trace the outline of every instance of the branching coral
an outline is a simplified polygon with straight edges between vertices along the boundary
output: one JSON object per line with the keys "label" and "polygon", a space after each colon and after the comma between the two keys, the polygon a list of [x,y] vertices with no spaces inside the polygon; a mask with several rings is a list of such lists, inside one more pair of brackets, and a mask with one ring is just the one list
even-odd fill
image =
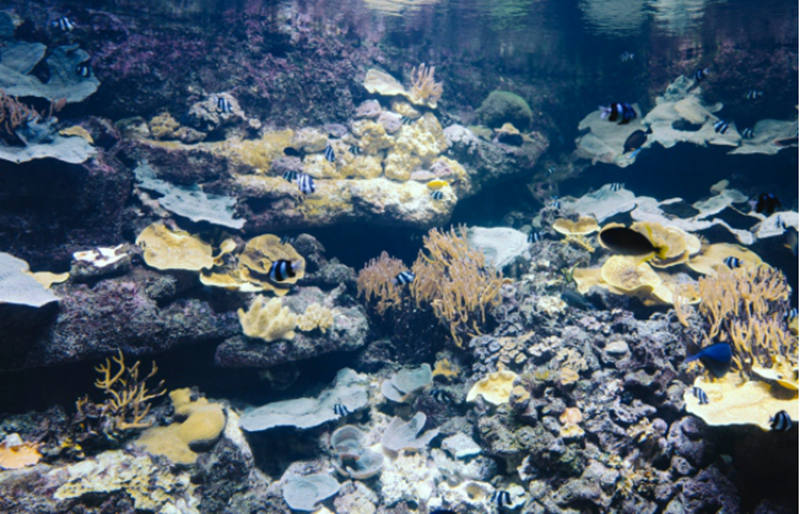
{"label": "branching coral", "polygon": [[783,274],[769,266],[763,264],[758,266],[742,267],[734,269],[720,268],[716,275],[698,280],[696,292],[700,299],[699,310],[709,325],[705,335],[704,346],[719,340],[729,341],[734,349],[733,368],[745,376],[750,376],[753,366],[771,368],[785,377],[794,376],[798,346],[797,338],[791,335],[782,319],[787,307],[786,303],[789,296],[789,287]]}
{"label": "branching coral", "polygon": [[[159,369],[153,361],[150,372],[145,376],[140,378],[139,373],[140,361],[136,361],[132,366],[127,366],[121,351],[117,355],[94,368],[102,376],[95,381],[94,385],[108,396],[104,403],[98,406],[90,403],[86,395],[76,401],[77,414],[78,418],[92,418],[94,407],[99,407],[99,414],[107,423],[103,423],[106,436],[114,436],[113,432],[145,428],[149,427],[152,423],[147,417],[151,406],[149,402],[165,393],[162,380],[153,388],[147,382],[154,377]],[[118,369],[113,371],[112,359]]]}
{"label": "branching coral", "polygon": [[421,101],[435,107],[443,92],[442,82],[436,82],[434,78],[435,66],[428,67],[423,63],[412,70],[412,84],[411,93],[413,100]]}
{"label": "branching coral", "polygon": [[[469,247],[465,227],[457,230],[452,229],[448,232],[431,229],[424,239],[424,245],[411,269],[415,277],[408,287],[417,307],[430,306],[436,317],[449,326],[452,338],[457,345],[461,346],[464,338],[479,335],[487,319],[487,308],[500,302],[499,291],[504,282],[500,273],[486,263],[482,251]],[[359,295],[364,296],[368,303],[375,303],[376,310],[382,316],[388,309],[397,309],[403,306],[403,288],[394,283],[398,273],[406,269],[402,262],[383,252],[379,257],[370,261],[359,273],[358,286]]]}
{"label": "branching coral", "polygon": [[460,347],[464,338],[481,334],[481,327],[485,324],[487,307],[498,304],[500,300],[499,292],[504,280],[499,272],[490,266],[486,266],[484,255],[478,250],[469,247],[465,228],[461,227],[457,233],[453,228],[448,232],[442,232],[434,228],[424,237],[424,250],[420,252],[412,268],[416,277],[411,286],[411,291],[418,306],[425,304],[430,304],[438,318],[449,325],[452,339]]}
{"label": "branching coral", "polygon": [[358,295],[364,297],[367,302],[371,304],[374,302],[375,308],[379,315],[383,315],[388,310],[402,305],[400,290],[393,281],[398,274],[406,269],[402,261],[391,257],[384,251],[378,257],[371,260],[360,270],[357,280],[357,287]]}

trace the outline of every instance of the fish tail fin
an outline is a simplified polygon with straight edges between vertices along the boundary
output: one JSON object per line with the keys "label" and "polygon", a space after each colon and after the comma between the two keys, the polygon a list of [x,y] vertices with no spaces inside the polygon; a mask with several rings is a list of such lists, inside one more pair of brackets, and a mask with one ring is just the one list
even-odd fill
{"label": "fish tail fin", "polygon": [[700,356],[699,354],[689,355],[684,361],[684,364],[692,362],[697,360],[701,357]]}

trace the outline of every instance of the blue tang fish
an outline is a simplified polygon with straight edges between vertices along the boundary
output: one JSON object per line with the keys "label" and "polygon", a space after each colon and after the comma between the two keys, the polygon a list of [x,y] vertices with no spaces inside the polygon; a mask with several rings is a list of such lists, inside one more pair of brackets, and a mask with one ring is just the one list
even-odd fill
{"label": "blue tang fish", "polygon": [[699,352],[686,358],[685,363],[691,362],[695,360],[700,360],[703,364],[715,377],[719,378],[723,376],[727,373],[729,367],[732,359],[732,351],[729,343],[717,343],[701,349]]}

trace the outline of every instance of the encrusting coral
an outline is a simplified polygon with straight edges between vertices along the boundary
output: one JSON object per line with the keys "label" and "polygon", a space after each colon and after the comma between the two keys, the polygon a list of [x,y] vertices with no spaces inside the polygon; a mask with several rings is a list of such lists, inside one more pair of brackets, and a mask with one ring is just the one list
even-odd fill
{"label": "encrusting coral", "polygon": [[39,450],[39,443],[23,441],[18,433],[13,433],[6,436],[4,440],[0,443],[0,469],[16,469],[35,464],[43,457]]}
{"label": "encrusting coral", "polygon": [[158,455],[164,455],[174,462],[182,464],[190,464],[196,461],[198,454],[189,446],[206,445],[214,442],[220,435],[226,424],[226,415],[220,404],[210,402],[204,397],[194,398],[189,388],[185,388],[172,391],[168,394],[174,407],[175,415],[185,420],[161,427],[154,427],[144,432],[136,442],[146,448],[148,452]]}

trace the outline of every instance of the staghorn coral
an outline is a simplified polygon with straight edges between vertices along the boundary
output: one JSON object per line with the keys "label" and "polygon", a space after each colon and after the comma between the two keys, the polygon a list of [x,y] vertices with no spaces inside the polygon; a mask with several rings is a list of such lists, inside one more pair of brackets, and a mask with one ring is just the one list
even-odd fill
{"label": "staghorn coral", "polygon": [[424,250],[421,250],[412,268],[416,277],[410,288],[417,305],[429,304],[438,318],[449,326],[452,338],[458,347],[462,346],[464,337],[470,337],[481,334],[481,327],[487,322],[486,308],[500,303],[499,291],[504,282],[500,273],[492,267],[486,265],[483,253],[469,247],[465,227],[460,227],[457,231],[451,228],[449,232],[442,232],[435,228],[430,230],[424,238]]}
{"label": "staghorn coral", "polygon": [[[88,396],[84,396],[76,401],[77,419],[93,418],[93,411],[99,407],[99,415],[104,421],[102,430],[106,436],[114,438],[118,432],[149,427],[153,422],[147,418],[151,406],[149,402],[165,393],[162,380],[153,388],[147,383],[159,370],[153,361],[150,372],[140,379],[139,372],[140,361],[136,361],[132,366],[127,366],[122,351],[118,349],[118,355],[95,367],[96,371],[102,376],[94,382],[95,387],[103,391],[107,397],[104,403],[98,405],[90,404]],[[119,369],[113,371],[112,359]]]}
{"label": "staghorn coral", "polygon": [[435,66],[427,67],[424,62],[412,70],[412,76],[411,99],[413,103],[425,103],[434,109],[443,92],[442,82],[436,82],[434,78]]}
{"label": "staghorn coral", "polygon": [[381,317],[389,309],[393,309],[402,305],[400,290],[393,281],[398,274],[406,269],[404,263],[400,260],[389,256],[384,250],[379,257],[371,259],[360,271],[357,278],[357,291],[359,296],[363,296],[368,304],[372,305],[374,301],[374,308]]}

